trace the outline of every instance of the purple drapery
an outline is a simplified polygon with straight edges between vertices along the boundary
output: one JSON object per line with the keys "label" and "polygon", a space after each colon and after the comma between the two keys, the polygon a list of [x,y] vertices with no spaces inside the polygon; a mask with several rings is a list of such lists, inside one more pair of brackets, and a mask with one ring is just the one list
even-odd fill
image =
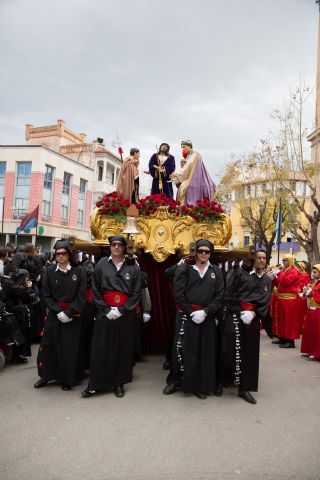
{"label": "purple drapery", "polygon": [[207,170],[204,164],[200,155],[199,156],[196,167],[187,189],[185,203],[189,205],[191,204],[195,204],[198,199],[202,200],[206,197],[210,200],[212,200],[216,187]]}
{"label": "purple drapery", "polygon": [[151,351],[160,351],[165,352],[171,344],[174,330],[176,308],[173,296],[173,290],[172,283],[165,277],[165,270],[174,264],[178,263],[179,259],[177,255],[171,255],[165,262],[156,262],[150,254],[143,253],[139,259],[140,268],[148,274],[150,287],[149,289],[152,303],[151,317],[149,331],[150,336],[148,342]]}

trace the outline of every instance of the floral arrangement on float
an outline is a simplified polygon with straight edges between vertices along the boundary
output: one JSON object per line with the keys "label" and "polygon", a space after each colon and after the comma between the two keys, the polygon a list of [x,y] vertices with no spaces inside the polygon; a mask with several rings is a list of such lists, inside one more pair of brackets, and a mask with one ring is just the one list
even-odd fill
{"label": "floral arrangement on float", "polygon": [[197,200],[196,205],[184,205],[180,206],[180,202],[168,197],[164,194],[154,194],[141,199],[136,205],[139,211],[139,215],[146,216],[148,217],[156,213],[159,207],[168,207],[168,213],[178,216],[189,216],[198,222],[202,222],[215,223],[221,219],[224,211],[221,205],[214,201],[210,201],[207,197],[202,200]]}
{"label": "floral arrangement on float", "polygon": [[198,222],[202,222],[215,223],[221,219],[224,212],[222,206],[213,200],[211,202],[207,197],[202,200],[197,200],[195,205],[191,204],[187,206],[186,204],[181,207],[181,215],[185,216],[189,216],[193,218]]}
{"label": "floral arrangement on float", "polygon": [[[167,207],[169,213],[178,217],[188,216],[193,218],[196,222],[202,222],[215,223],[221,219],[224,212],[222,206],[213,200],[211,201],[205,197],[203,200],[197,200],[196,204],[180,205],[180,202],[168,197],[164,194],[154,194],[141,199],[136,205],[139,212],[139,216],[144,216],[149,217],[155,215],[159,208]],[[101,200],[95,202],[100,215],[104,215],[108,217],[113,217],[120,220],[124,220],[126,216],[126,212],[131,203],[130,200],[120,195],[116,191],[105,195]]]}
{"label": "floral arrangement on float", "polygon": [[136,205],[136,206],[139,211],[139,216],[149,216],[156,213],[160,207],[168,207],[168,213],[174,214],[179,217],[180,211],[180,202],[168,197],[164,194],[153,194],[155,195],[150,195],[140,200]]}
{"label": "floral arrangement on float", "polygon": [[100,210],[98,210],[100,215],[105,215],[109,217],[114,217],[120,220],[125,219],[127,210],[130,206],[131,203],[130,200],[120,195],[114,191],[114,192],[104,195],[102,199],[96,202],[96,207]]}

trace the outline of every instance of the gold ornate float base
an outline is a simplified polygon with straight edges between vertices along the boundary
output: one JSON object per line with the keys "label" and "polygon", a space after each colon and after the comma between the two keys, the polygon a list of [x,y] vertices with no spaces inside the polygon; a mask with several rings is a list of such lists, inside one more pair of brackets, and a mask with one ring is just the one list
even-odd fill
{"label": "gold ornate float base", "polygon": [[[220,251],[226,251],[224,247],[231,238],[232,230],[231,218],[227,215],[223,214],[218,222],[214,223],[198,223],[192,218],[188,216],[178,216],[168,213],[167,207],[160,207],[155,214],[149,217],[140,216],[136,218],[137,227],[140,233],[134,236],[135,244],[135,250],[142,248],[145,252],[150,253],[157,262],[164,262],[170,255],[180,252],[183,256],[189,253],[189,244],[200,239],[206,239],[211,241],[215,246],[215,250]],[[108,237],[117,234],[122,234],[126,221],[104,216],[99,214],[97,207],[92,214],[91,219],[91,231],[94,238],[93,244],[97,246],[108,245]]]}

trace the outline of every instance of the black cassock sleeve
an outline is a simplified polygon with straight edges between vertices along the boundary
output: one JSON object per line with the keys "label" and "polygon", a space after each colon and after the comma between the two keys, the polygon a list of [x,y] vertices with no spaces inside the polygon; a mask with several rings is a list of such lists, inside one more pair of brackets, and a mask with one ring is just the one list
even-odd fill
{"label": "black cassock sleeve", "polygon": [[105,314],[109,313],[111,309],[106,304],[103,297],[101,285],[102,279],[102,262],[100,261],[97,265],[93,274],[92,279],[92,287],[93,293],[94,303],[98,309],[104,311],[104,315]]}
{"label": "black cassock sleeve", "polygon": [[216,277],[216,283],[215,281],[216,286],[215,290],[213,293],[212,302],[211,300],[210,304],[205,307],[204,310],[207,315],[212,315],[216,313],[217,311],[221,309],[223,301],[224,291],[224,282],[221,270],[218,268],[214,268],[214,270]]}
{"label": "black cassock sleeve", "polygon": [[87,299],[87,277],[86,272],[83,267],[79,267],[77,272],[78,276],[77,287],[75,295],[71,302],[70,306],[65,312],[66,315],[70,317],[76,313],[80,312],[84,309]]}
{"label": "black cassock sleeve", "polygon": [[42,281],[42,291],[45,303],[49,309],[50,310],[56,313],[58,313],[62,311],[62,310],[59,304],[52,298],[52,294],[50,282],[49,272],[50,268],[47,268],[44,273]]}
{"label": "black cassock sleeve", "polygon": [[182,309],[184,313],[186,313],[190,315],[193,311],[191,305],[187,300],[185,294],[186,285],[188,284],[188,272],[185,264],[179,266],[176,270],[173,280],[173,284],[174,298],[177,305]]}

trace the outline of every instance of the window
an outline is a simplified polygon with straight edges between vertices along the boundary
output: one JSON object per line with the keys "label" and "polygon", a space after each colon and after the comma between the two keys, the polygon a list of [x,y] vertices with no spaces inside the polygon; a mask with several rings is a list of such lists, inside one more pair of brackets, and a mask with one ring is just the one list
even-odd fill
{"label": "window", "polygon": [[290,181],[289,183],[289,187],[294,194],[296,191],[296,181]]}
{"label": "window", "polygon": [[16,181],[15,194],[13,214],[13,219],[18,219],[27,214],[28,213],[29,203],[30,188],[31,172],[32,162],[17,162],[17,168]]}
{"label": "window", "polygon": [[61,192],[65,195],[69,196],[70,192],[71,182],[71,174],[64,172],[63,187],[63,191]]}
{"label": "window", "polygon": [[115,169],[114,165],[107,163],[106,174],[106,181],[111,184],[113,185],[114,184],[115,176]]}
{"label": "window", "polygon": [[84,225],[84,219],[85,201],[85,197],[87,181],[83,179],[80,179],[80,187],[78,205],[78,217],[77,224],[78,228],[82,229]]}
{"label": "window", "polygon": [[77,224],[78,228],[82,229],[83,228],[84,216],[84,211],[79,209],[78,210],[78,217]]}
{"label": "window", "polygon": [[44,188],[50,190],[52,190],[53,186],[53,180],[54,168],[50,166],[46,165],[45,167],[44,180]]}
{"label": "window", "polygon": [[97,177],[98,181],[102,181],[103,179],[103,164],[99,163],[98,166]]}
{"label": "window", "polygon": [[42,216],[45,217],[50,217],[51,215],[51,202],[44,200],[43,199],[42,208]]}
{"label": "window", "polygon": [[250,243],[250,236],[248,235],[244,235],[244,247],[248,247]]}
{"label": "window", "polygon": [[43,200],[42,203],[42,213],[43,221],[50,221],[51,214],[52,196],[53,186],[54,168],[48,165],[45,165],[44,180]]}
{"label": "window", "polygon": [[62,205],[61,213],[61,217],[62,221],[63,221],[67,222],[69,217],[69,207],[64,205]]}
{"label": "window", "polygon": [[18,162],[17,165],[17,178],[16,185],[21,185],[30,186],[31,170],[32,163],[30,162]]}
{"label": "window", "polygon": [[246,198],[250,197],[251,193],[251,185],[245,185],[245,196]]}
{"label": "window", "polygon": [[6,162],[0,162],[0,198],[3,198],[5,194],[5,182],[6,166]]}
{"label": "window", "polygon": [[71,186],[71,177],[72,177],[70,173],[64,172],[63,185],[62,191],[61,208],[61,220],[64,223],[68,222],[69,218],[69,211]]}

